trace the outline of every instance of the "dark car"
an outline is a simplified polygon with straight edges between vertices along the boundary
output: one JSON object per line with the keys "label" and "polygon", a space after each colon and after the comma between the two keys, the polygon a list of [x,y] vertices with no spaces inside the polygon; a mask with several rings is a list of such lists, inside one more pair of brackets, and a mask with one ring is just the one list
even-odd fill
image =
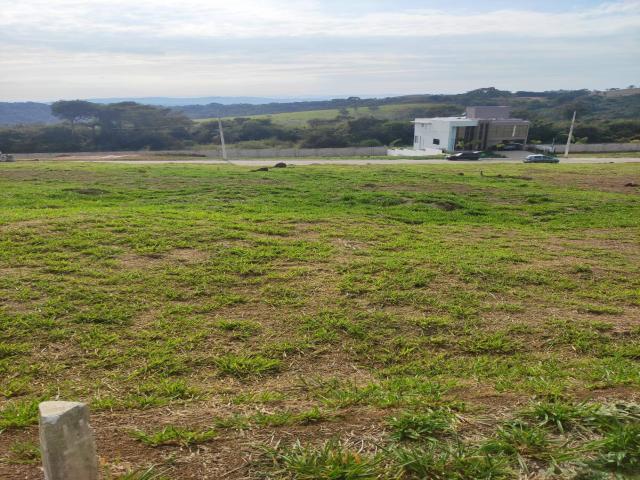
{"label": "dark car", "polygon": [[468,152],[462,152],[448,156],[446,160],[455,161],[476,161],[480,159],[481,152],[475,151],[470,151]]}
{"label": "dark car", "polygon": [[561,161],[557,158],[549,155],[537,154],[533,154],[535,155],[530,155],[525,158],[524,163],[558,163]]}
{"label": "dark car", "polygon": [[514,143],[512,144],[505,144],[501,149],[501,150],[506,151],[514,151],[523,150],[523,145],[521,144]]}

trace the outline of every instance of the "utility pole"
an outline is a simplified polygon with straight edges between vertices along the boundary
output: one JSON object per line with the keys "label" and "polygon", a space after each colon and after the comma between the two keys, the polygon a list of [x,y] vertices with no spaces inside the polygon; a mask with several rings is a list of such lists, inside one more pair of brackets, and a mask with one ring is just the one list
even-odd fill
{"label": "utility pole", "polygon": [[221,118],[219,116],[218,118],[219,132],[220,136],[222,151],[223,159],[224,161],[228,161],[228,160],[225,143],[224,135]]}
{"label": "utility pole", "polygon": [[569,157],[570,146],[573,136],[574,129],[577,113],[577,111],[574,111],[573,117],[567,142],[565,149],[565,155],[564,153],[565,159]]}

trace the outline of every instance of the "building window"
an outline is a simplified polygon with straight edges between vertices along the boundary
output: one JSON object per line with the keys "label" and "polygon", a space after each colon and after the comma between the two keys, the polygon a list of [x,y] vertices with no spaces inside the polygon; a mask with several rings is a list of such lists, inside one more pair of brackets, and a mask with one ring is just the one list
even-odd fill
{"label": "building window", "polygon": [[440,145],[440,140],[435,138],[433,140],[433,144],[436,145]]}
{"label": "building window", "polygon": [[419,137],[417,136],[415,136],[414,141],[415,144],[418,144],[419,142]]}

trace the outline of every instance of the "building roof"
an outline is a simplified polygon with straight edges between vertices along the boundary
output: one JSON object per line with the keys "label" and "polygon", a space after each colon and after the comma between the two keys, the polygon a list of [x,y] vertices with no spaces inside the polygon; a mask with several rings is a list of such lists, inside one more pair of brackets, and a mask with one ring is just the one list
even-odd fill
{"label": "building roof", "polygon": [[445,117],[423,118],[416,118],[412,123],[426,123],[439,122],[460,123],[471,125],[469,126],[477,125],[478,120],[474,119],[470,119],[466,117],[462,116],[460,117]]}
{"label": "building roof", "polygon": [[515,118],[511,118],[511,107],[507,106],[473,106],[466,109],[466,113],[460,116],[450,117],[416,118],[413,123],[447,122],[454,123],[459,123],[464,122],[469,126],[477,125],[479,121],[490,121],[494,123],[512,124],[516,123],[523,124],[530,124],[525,120]]}
{"label": "building roof", "polygon": [[512,124],[516,123],[523,124],[529,124],[530,122],[526,120],[516,118],[500,119],[478,118],[468,118],[464,116],[458,117],[444,117],[422,118],[417,118],[411,123],[421,123],[442,122],[457,122],[455,123],[464,122],[469,124],[467,125],[477,125],[479,121],[490,121],[491,123],[498,124],[502,123],[505,124]]}

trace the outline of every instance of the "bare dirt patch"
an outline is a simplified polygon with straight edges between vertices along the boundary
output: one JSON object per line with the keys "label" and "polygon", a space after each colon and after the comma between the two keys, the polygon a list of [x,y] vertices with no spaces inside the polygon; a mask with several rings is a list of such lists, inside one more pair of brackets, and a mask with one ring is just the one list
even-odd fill
{"label": "bare dirt patch", "polygon": [[[592,190],[617,193],[631,194],[636,193],[640,194],[640,189],[632,186],[640,184],[640,175],[617,172],[618,173],[610,172],[606,175],[592,174],[587,174],[584,172],[577,171],[575,172],[558,172],[553,175],[543,175],[544,181],[557,186],[570,187],[588,190]],[[627,185],[634,184],[631,186]]]}

